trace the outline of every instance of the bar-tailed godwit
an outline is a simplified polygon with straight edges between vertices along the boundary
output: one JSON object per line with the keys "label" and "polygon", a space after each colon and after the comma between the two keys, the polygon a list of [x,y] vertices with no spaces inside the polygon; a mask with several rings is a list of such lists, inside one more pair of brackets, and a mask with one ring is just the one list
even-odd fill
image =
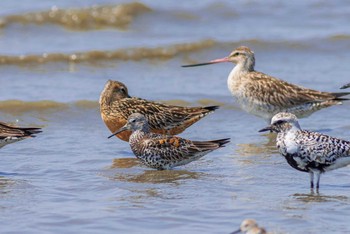
{"label": "bar-tailed godwit", "polygon": [[222,147],[229,142],[230,138],[210,141],[194,141],[188,140],[175,136],[158,134],[150,132],[150,127],[145,116],[138,113],[134,113],[129,116],[126,125],[121,128],[110,136],[109,138],[123,131],[129,130],[132,131],[129,141],[132,150],[136,157],[144,164],[149,167],[154,168],[159,170],[170,169],[174,167],[187,164],[202,157],[208,153],[221,147]]}
{"label": "bar-tailed godwit", "polygon": [[41,132],[43,132],[39,130],[42,128],[30,128],[14,127],[2,122],[0,122],[0,148],[1,148],[6,145],[31,137],[35,137],[36,136],[32,134],[36,134]]}
{"label": "bar-tailed godwit", "polygon": [[189,67],[213,64],[217,63],[228,62],[235,63],[236,65],[229,74],[227,83],[229,89],[243,110],[247,112],[263,118],[270,121],[273,116],[280,112],[289,112],[293,113],[299,117],[305,117],[318,110],[327,107],[337,104],[341,104],[341,101],[346,99],[340,97],[350,94],[349,92],[334,93],[317,91],[292,84],[265,74],[254,70],[255,62],[254,52],[244,45],[237,48],[227,57],[210,61],[211,62],[189,65],[185,65],[182,67]]}
{"label": "bar-tailed godwit", "polygon": [[270,126],[260,130],[260,132],[266,131],[270,131],[278,133],[277,135],[276,144],[281,155],[284,156],[290,166],[297,170],[310,173],[310,184],[311,188],[314,188],[314,175],[316,175],[316,188],[319,189],[320,175],[325,172],[346,166],[350,164],[350,142],[326,135],[301,129],[297,118],[294,114],[282,112],[277,114],[272,118]]}
{"label": "bar-tailed godwit", "polygon": [[263,228],[258,226],[258,225],[255,220],[251,219],[245,219],[241,224],[239,229],[231,233],[232,234],[240,233],[251,234],[267,234],[266,230]]}
{"label": "bar-tailed godwit", "polygon": [[[100,96],[100,110],[102,119],[111,132],[114,132],[126,124],[129,116],[133,113],[140,113],[144,115],[149,123],[151,131],[156,133],[174,135],[179,134],[193,124],[218,108],[218,106],[194,107],[184,107],[164,104],[143,99],[129,96],[127,87],[121,82],[109,80],[106,84]],[[125,141],[128,141],[131,134],[130,130],[117,134],[117,137]]]}

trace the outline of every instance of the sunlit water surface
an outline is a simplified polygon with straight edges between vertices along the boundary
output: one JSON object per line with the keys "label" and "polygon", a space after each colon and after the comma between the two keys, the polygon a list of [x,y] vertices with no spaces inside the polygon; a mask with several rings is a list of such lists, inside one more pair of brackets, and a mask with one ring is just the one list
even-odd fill
{"label": "sunlit water surface", "polygon": [[[280,233],[348,233],[350,210],[350,168],[344,168],[322,175],[320,194],[309,191],[309,175],[293,170],[275,150],[275,135],[257,133],[268,123],[240,110],[226,89],[226,78],[233,65],[223,64],[197,68],[180,68],[182,64],[206,61],[225,56],[236,46],[247,45],[256,52],[256,69],[297,84],[325,91],[339,91],[339,87],[350,81],[350,34],[348,25],[350,5],[347,1],[294,1],[290,2],[264,1],[169,1],[143,1],[129,5],[121,1],[37,1],[29,0],[18,2],[6,0],[0,2],[0,105],[1,121],[11,122],[19,125],[43,127],[44,132],[36,137],[2,148],[0,154],[0,217],[1,233],[228,233],[236,229],[244,218],[254,218],[269,231]],[[100,119],[98,101],[99,95],[108,79],[119,80],[127,85],[131,95],[181,105],[218,105],[222,107],[180,135],[190,139],[205,140],[230,137],[231,143],[195,162],[169,171],[156,171],[141,165],[133,155],[128,144],[117,139],[107,139],[109,132]],[[299,123],[303,127],[350,140],[349,102],[317,112]]]}

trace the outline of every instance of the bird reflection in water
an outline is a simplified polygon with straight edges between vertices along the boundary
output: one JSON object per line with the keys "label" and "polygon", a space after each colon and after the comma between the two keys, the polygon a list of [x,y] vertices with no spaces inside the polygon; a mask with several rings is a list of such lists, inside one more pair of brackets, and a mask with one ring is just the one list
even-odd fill
{"label": "bird reflection in water", "polygon": [[8,192],[12,192],[11,191],[10,187],[16,183],[16,181],[10,179],[2,176],[0,174],[0,195],[4,195],[10,193]]}
{"label": "bird reflection in water", "polygon": [[110,169],[121,168],[131,168],[136,166],[140,166],[143,164],[136,158],[115,158],[117,159],[113,159],[113,162],[111,166],[110,165]]}
{"label": "bird reflection in water", "polygon": [[151,170],[144,168],[143,164],[136,158],[119,158],[113,160],[113,164],[110,167],[110,169],[120,169],[131,168],[142,167],[142,172],[139,174],[140,170],[130,170],[126,171],[124,170],[120,170],[111,177],[111,179],[120,181],[138,183],[155,183],[153,184],[162,183],[173,183],[180,184],[182,180],[197,179],[206,174],[205,173],[199,172],[193,172],[185,170]]}
{"label": "bird reflection in water", "polygon": [[316,189],[316,193],[312,188],[310,191],[310,193],[297,193],[290,195],[292,197],[298,201],[300,201],[306,203],[315,203],[334,202],[340,202],[349,203],[350,201],[348,197],[347,196],[339,195],[326,195],[320,194]]}
{"label": "bird reflection in water", "polygon": [[262,135],[267,137],[267,142],[265,143],[257,143],[241,144],[237,144],[237,154],[241,155],[242,156],[250,156],[263,155],[267,155],[269,156],[273,154],[277,154],[278,152],[277,148],[276,147],[276,134],[274,133],[270,133]]}

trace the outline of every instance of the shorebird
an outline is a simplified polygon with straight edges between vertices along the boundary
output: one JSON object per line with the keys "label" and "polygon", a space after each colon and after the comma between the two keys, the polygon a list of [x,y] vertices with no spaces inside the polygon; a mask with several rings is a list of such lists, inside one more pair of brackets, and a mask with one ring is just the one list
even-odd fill
{"label": "shorebird", "polygon": [[327,107],[337,104],[341,104],[341,101],[346,99],[340,97],[350,94],[349,92],[334,93],[317,91],[292,84],[265,74],[254,70],[255,62],[254,52],[245,46],[240,46],[233,51],[228,57],[213,60],[206,63],[187,65],[183,65],[183,67],[189,67],[206,65],[227,62],[231,62],[236,64],[228,76],[228,87],[232,94],[236,99],[241,108],[247,112],[263,118],[269,122],[274,115],[280,112],[288,112],[293,113],[299,117],[305,117],[318,110]]}
{"label": "shorebird", "polygon": [[350,83],[346,84],[339,88],[341,89],[345,89],[350,87]]}
{"label": "shorebird", "polygon": [[275,115],[271,121],[271,125],[259,131],[259,132],[268,131],[276,132],[277,133],[276,145],[281,155],[284,156],[290,166],[297,170],[310,173],[310,187],[314,189],[314,175],[316,175],[316,188],[319,189],[320,175],[325,172],[346,166],[350,164],[350,142],[326,135],[301,129],[297,118],[294,114],[282,112]]}
{"label": "shorebird", "polygon": [[31,137],[35,137],[36,136],[32,134],[36,134],[41,132],[43,132],[39,130],[42,128],[30,128],[14,127],[7,124],[3,122],[0,122],[0,148],[1,148],[6,145]]}
{"label": "shorebird", "polygon": [[[140,113],[145,116],[150,126],[151,131],[155,133],[174,135],[179,134],[187,128],[202,118],[216,110],[219,106],[193,107],[185,107],[169,105],[129,96],[127,87],[123,83],[116,81],[108,80],[100,96],[100,101],[99,99],[101,116],[104,122],[111,132],[114,132],[126,124],[128,117],[133,113]],[[128,141],[131,134],[130,130],[117,134],[117,137],[124,141]]]}
{"label": "shorebird", "polygon": [[230,138],[210,141],[194,141],[188,140],[175,136],[158,134],[150,132],[150,127],[145,116],[138,113],[134,113],[129,116],[127,123],[121,128],[110,136],[107,138],[110,138],[116,134],[128,130],[132,131],[129,141],[132,150],[136,157],[146,166],[160,170],[170,169],[174,167],[184,165],[189,163],[202,157],[208,153],[221,147],[222,147],[229,142]]}
{"label": "shorebird", "polygon": [[263,228],[259,227],[255,220],[251,219],[245,219],[241,224],[239,229],[231,233],[232,234],[240,233],[251,234],[267,234],[266,230]]}

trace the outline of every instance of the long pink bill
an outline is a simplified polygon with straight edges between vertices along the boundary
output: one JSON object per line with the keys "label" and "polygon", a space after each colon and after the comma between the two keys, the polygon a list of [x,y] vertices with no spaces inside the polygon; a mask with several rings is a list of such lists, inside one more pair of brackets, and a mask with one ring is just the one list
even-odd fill
{"label": "long pink bill", "polygon": [[195,64],[186,65],[182,65],[182,67],[190,67],[201,66],[214,64],[219,63],[226,62],[230,62],[228,57],[224,57],[226,58],[216,59],[208,62]]}

